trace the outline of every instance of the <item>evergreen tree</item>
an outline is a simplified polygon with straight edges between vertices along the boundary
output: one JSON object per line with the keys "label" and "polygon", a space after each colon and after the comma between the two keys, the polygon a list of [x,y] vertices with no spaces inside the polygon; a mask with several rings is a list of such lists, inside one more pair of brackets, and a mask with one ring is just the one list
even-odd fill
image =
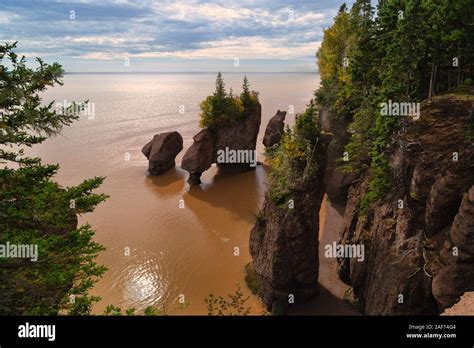
{"label": "evergreen tree", "polygon": [[[389,140],[392,134],[406,123],[406,119],[395,117],[385,117],[380,114],[380,103],[390,100],[401,102],[418,102],[439,92],[449,90],[473,75],[474,47],[474,6],[470,0],[455,2],[447,0],[428,1],[424,0],[380,0],[377,7],[377,16],[373,16],[373,9],[369,0],[356,0],[349,11],[345,5],[341,7],[331,27],[325,30],[323,42],[317,54],[321,85],[316,94],[317,102],[331,110],[330,123],[352,120],[348,129],[352,135],[346,149],[350,155],[350,169],[363,169],[368,164],[373,175],[368,202],[381,196],[390,186],[391,176],[388,164],[388,156],[390,151]],[[455,57],[459,64],[454,75],[453,62]]]}
{"label": "evergreen tree", "polygon": [[242,88],[241,99],[242,103],[243,101],[244,106],[250,105],[251,103],[251,98],[249,82],[248,81],[247,76],[244,76]]}
{"label": "evergreen tree", "polygon": [[[67,312],[73,314],[88,314],[93,303],[100,298],[87,295],[93,285],[105,271],[104,267],[97,264],[94,259],[104,248],[92,240],[94,233],[88,225],[77,227],[77,215],[92,211],[96,205],[106,199],[105,195],[91,193],[103,183],[104,178],[98,177],[87,180],[77,186],[64,188],[52,180],[58,169],[58,165],[43,165],[40,158],[24,157],[24,146],[29,147],[42,142],[49,136],[55,135],[78,118],[77,103],[60,111],[54,110],[52,102],[43,106],[40,94],[48,87],[61,84],[63,69],[58,63],[49,65],[37,58],[39,67],[34,70],[26,67],[25,57],[19,57],[14,51],[16,44],[0,45],[0,164],[4,165],[0,170],[0,245],[36,245],[38,249],[38,260],[22,258],[0,258],[0,315],[49,315]],[[80,103],[80,109],[86,105]]]}
{"label": "evergreen tree", "polygon": [[216,88],[214,94],[216,100],[223,101],[225,98],[227,94],[226,95],[225,85],[221,72],[218,72],[215,85],[216,85]]}
{"label": "evergreen tree", "polygon": [[217,86],[214,93],[214,97],[212,101],[212,112],[214,120],[219,120],[225,117],[226,102],[227,94],[225,88],[225,84],[221,72],[218,72],[215,85]]}
{"label": "evergreen tree", "polygon": [[[246,87],[246,93],[242,93],[239,97],[234,95],[231,87],[229,95],[226,93],[224,81],[221,73],[219,72],[216,79],[216,88],[213,94],[200,103],[200,126],[214,129],[218,126],[223,125],[230,125],[234,122],[241,120],[247,116],[247,112],[254,102],[258,102],[258,97],[256,93],[250,93],[247,78],[244,79]],[[245,104],[244,100],[248,101]]]}

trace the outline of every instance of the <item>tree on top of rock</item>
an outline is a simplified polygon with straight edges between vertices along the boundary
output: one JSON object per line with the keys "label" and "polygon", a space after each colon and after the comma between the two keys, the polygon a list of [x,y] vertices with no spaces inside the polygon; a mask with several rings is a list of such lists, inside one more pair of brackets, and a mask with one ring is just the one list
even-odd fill
{"label": "tree on top of rock", "polygon": [[247,77],[248,76],[244,76],[243,84],[242,86],[242,90],[243,90],[240,97],[242,102],[244,103],[244,105],[250,104],[251,100],[251,96],[250,92],[249,83]]}
{"label": "tree on top of rock", "polygon": [[215,96],[217,100],[224,100],[227,94],[225,89],[225,85],[221,72],[218,72],[215,85],[216,85],[216,89],[214,93],[214,97]]}
{"label": "tree on top of rock", "polygon": [[244,78],[243,87],[242,85],[243,91],[240,96],[234,95],[232,91],[228,94],[225,89],[225,84],[221,73],[218,72],[215,85],[216,87],[213,95],[207,97],[200,105],[201,112],[200,117],[200,127],[214,128],[218,126],[231,124],[244,118],[249,115],[251,109],[258,101],[258,93],[250,90],[247,77]]}
{"label": "tree on top of rock", "polygon": [[244,76],[242,87],[242,92],[240,96],[240,101],[242,102],[244,109],[244,117],[248,116],[251,112],[252,111],[254,106],[258,103],[258,93],[250,90],[250,85],[247,76]]}
{"label": "tree on top of rock", "polygon": [[225,89],[225,84],[221,72],[218,72],[215,84],[215,90],[212,101],[212,110],[211,112],[213,119],[218,120],[224,118],[226,107],[226,103],[227,93]]}

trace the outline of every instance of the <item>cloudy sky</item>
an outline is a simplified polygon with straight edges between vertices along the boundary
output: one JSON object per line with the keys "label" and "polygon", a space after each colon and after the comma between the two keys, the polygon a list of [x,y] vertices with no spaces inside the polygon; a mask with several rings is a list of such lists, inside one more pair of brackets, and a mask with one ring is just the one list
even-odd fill
{"label": "cloudy sky", "polygon": [[0,9],[0,42],[19,41],[18,52],[30,57],[40,56],[49,62],[58,61],[70,72],[123,71],[161,71],[180,72],[203,71],[248,72],[265,71],[315,71],[315,53],[321,42],[323,29],[329,27],[343,0],[215,0],[207,1],[189,0],[185,1],[117,0],[47,1],[1,0]]}

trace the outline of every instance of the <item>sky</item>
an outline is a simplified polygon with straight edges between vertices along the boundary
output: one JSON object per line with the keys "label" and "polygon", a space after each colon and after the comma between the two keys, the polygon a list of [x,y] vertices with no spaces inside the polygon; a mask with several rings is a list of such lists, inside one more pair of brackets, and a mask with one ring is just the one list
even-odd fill
{"label": "sky", "polygon": [[117,0],[44,1],[0,0],[0,43],[18,41],[17,53],[24,54],[30,62],[34,57],[40,57],[50,63],[56,61],[62,64],[67,72],[214,72],[218,70],[225,72],[316,72],[315,54],[322,40],[323,30],[330,26],[343,0],[212,0],[208,1],[190,0],[185,1]]}

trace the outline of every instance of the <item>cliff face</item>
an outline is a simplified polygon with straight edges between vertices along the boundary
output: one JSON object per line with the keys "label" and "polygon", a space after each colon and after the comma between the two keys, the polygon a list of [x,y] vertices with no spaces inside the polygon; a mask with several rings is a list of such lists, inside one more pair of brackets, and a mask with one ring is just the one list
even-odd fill
{"label": "cliff face", "polygon": [[392,136],[389,144],[391,151],[389,163],[393,180],[392,187],[384,198],[362,210],[361,203],[369,188],[371,177],[368,171],[335,181],[336,158],[341,156],[340,143],[344,141],[346,134],[344,122],[329,124],[320,112],[319,126],[333,134],[329,135],[320,134],[321,142],[317,149],[317,169],[312,177],[287,180],[295,206],[293,211],[274,203],[267,192],[262,212],[251,232],[250,248],[255,270],[260,279],[263,290],[263,299],[269,310],[277,304],[288,305],[288,298],[291,293],[296,301],[302,301],[317,293],[318,267],[318,247],[317,232],[319,228],[318,214],[324,192],[330,197],[346,202],[340,245],[364,245],[364,257],[338,257],[338,273],[340,278],[353,288],[353,294],[361,312],[370,315],[409,315],[438,314],[458,301],[463,293],[474,290],[474,147],[467,133],[473,97],[446,95],[434,98],[432,102],[422,106],[420,119],[407,121],[400,131]]}
{"label": "cliff face", "polygon": [[344,158],[344,149],[349,140],[350,135],[347,129],[351,121],[349,118],[334,118],[330,117],[330,111],[326,108],[321,108],[319,115],[319,123],[322,130],[333,135],[332,139],[328,146],[327,153],[327,161],[326,170],[324,176],[324,181],[325,191],[331,202],[334,202],[342,204],[346,204],[347,194],[350,186],[356,178],[355,174],[344,172],[340,169],[339,159]]}
{"label": "cliff face", "polygon": [[369,174],[364,174],[349,190],[341,240],[343,244],[364,244],[366,255],[364,262],[346,258],[339,258],[339,274],[341,279],[352,286],[362,311],[371,315],[394,314],[434,314],[454,304],[464,292],[474,290],[474,251],[472,247],[474,232],[473,198],[474,170],[474,149],[466,134],[471,101],[465,97],[441,96],[434,99],[432,104],[422,106],[421,119],[407,123],[406,130],[392,137],[390,165],[394,180],[393,187],[382,202],[372,204],[363,214],[358,207],[368,188]]}

